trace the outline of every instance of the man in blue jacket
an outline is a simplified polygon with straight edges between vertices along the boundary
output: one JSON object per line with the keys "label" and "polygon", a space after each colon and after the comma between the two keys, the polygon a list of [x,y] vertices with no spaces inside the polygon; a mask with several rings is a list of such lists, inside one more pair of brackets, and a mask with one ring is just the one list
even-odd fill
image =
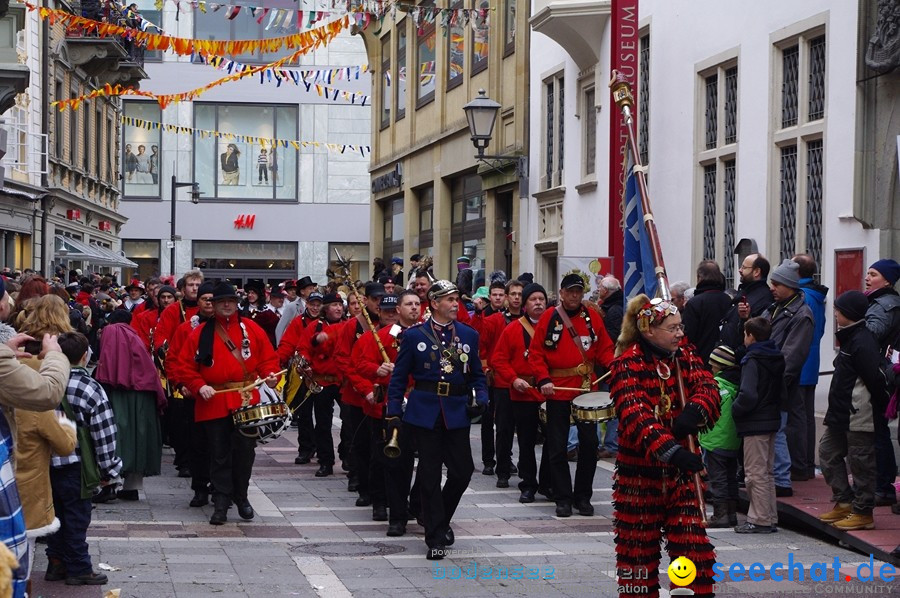
{"label": "man in blue jacket", "polygon": [[[428,292],[432,316],[421,324],[411,327],[404,333],[388,389],[387,424],[389,437],[396,428],[400,434],[411,434],[418,448],[419,460],[417,479],[420,489],[428,560],[444,559],[447,547],[455,542],[450,522],[474,470],[474,466],[469,438],[471,419],[483,413],[488,402],[486,382],[479,356],[479,336],[475,330],[456,321],[460,303],[460,293],[456,285],[446,280],[437,280]],[[404,413],[402,403],[411,377],[413,384]],[[447,466],[447,483],[441,488],[442,464]],[[474,390],[475,404],[470,403]]]}
{"label": "man in blue jacket", "polygon": [[815,282],[814,277],[817,272],[817,265],[813,257],[806,253],[796,255],[791,259],[799,264],[800,288],[804,295],[806,305],[812,310],[814,325],[813,336],[809,354],[801,370],[799,382],[799,397],[806,412],[806,455],[803,463],[792,463],[791,480],[800,481],[815,478],[816,431],[815,412],[815,390],[818,380],[820,364],[820,343],[824,333],[826,320],[825,305],[828,288]]}

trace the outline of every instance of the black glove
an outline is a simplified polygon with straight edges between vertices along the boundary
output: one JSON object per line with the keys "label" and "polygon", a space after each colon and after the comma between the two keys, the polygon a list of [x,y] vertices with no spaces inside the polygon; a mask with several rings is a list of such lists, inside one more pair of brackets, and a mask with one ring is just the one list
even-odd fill
{"label": "black glove", "polygon": [[674,421],[672,425],[671,432],[676,439],[680,439],[696,434],[700,426],[705,419],[699,406],[695,404],[688,404]]}
{"label": "black glove", "polygon": [[702,471],[705,467],[703,462],[700,456],[689,451],[680,446],[670,458],[668,463],[687,473],[693,473]]}
{"label": "black glove", "polygon": [[402,429],[402,421],[400,417],[392,416],[394,417],[387,417],[385,420],[385,424],[388,436],[390,438],[393,434],[394,430],[397,430],[399,435]]}
{"label": "black glove", "polygon": [[476,417],[483,415],[486,409],[486,405],[483,403],[477,401],[473,404],[469,404],[466,406],[466,410],[469,420],[473,419]]}

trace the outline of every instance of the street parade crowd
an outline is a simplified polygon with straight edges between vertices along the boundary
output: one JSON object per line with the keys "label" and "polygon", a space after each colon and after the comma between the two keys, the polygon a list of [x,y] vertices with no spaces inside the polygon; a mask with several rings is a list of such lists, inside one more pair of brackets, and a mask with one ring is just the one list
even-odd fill
{"label": "street parade crowd", "polygon": [[[893,350],[900,340],[900,263],[879,259],[866,271],[865,292],[847,291],[833,301],[840,350],[835,359],[823,437],[816,444],[814,400],[828,289],[816,283],[816,263],[804,253],[773,267],[756,253],[742,260],[738,290],[728,290],[718,264],[708,259],[697,266],[697,285],[673,284],[671,301],[639,294],[626,301],[620,283],[612,275],[598,276],[594,294],[587,274],[569,271],[550,293],[527,273],[512,279],[499,270],[485,279],[461,256],[455,282],[433,279],[427,261],[416,255],[407,273],[401,258],[376,263],[372,281],[350,281],[349,268],[322,287],[307,276],[272,287],[207,280],[200,269],[172,278],[133,279],[121,290],[112,277],[76,272],[49,281],[33,272],[0,275],[0,493],[0,515],[14,596],[24,595],[36,539],[44,536],[49,564],[43,578],[72,585],[101,585],[108,579],[93,569],[86,540],[93,503],[140,500],[144,477],[161,474],[163,445],[171,446],[179,478],[185,478],[185,508],[212,504],[211,526],[227,524],[232,506],[242,521],[256,516],[247,496],[257,446],[291,429],[297,432],[297,466],[312,465],[318,478],[335,476],[338,464],[358,507],[371,509],[373,521],[385,521],[387,536],[404,536],[412,520],[423,528],[427,559],[443,559],[455,542],[452,519],[475,470],[469,426],[480,421],[482,473],[506,489],[517,475],[519,502],[553,501],[556,517],[591,516],[593,480],[599,458],[616,461],[613,495],[617,567],[624,596],[637,583],[658,594],[662,536],[670,557],[687,556],[696,566],[695,594],[711,595],[715,555],[705,527],[733,527],[737,533],[777,533],[776,497],[792,494],[792,482],[816,477],[815,458],[834,495],[835,508],[821,518],[843,530],[872,529],[874,507],[890,505],[899,515],[894,486],[897,468],[887,422],[898,413]],[[751,502],[745,522],[738,523],[738,487],[745,486]],[[337,447],[332,432],[335,404],[341,416]],[[713,505],[708,522],[703,501]]]}

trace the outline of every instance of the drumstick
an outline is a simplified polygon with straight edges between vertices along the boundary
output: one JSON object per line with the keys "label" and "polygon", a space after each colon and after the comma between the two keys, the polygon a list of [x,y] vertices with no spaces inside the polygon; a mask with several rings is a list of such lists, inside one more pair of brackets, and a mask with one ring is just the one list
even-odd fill
{"label": "drumstick", "polygon": [[554,386],[553,388],[554,390],[569,391],[579,392],[583,393],[587,390],[583,388],[567,387]]}
{"label": "drumstick", "polygon": [[[254,389],[262,385],[266,380],[258,377],[256,381],[242,388],[226,389],[215,390],[214,394],[218,394],[228,392],[246,392]],[[289,370],[284,369],[278,372],[273,373],[266,377],[279,376],[284,374]]]}
{"label": "drumstick", "polygon": [[[564,387],[554,386],[554,390],[573,391],[583,392],[587,389],[582,388]],[[591,383],[591,387],[592,386],[602,381],[611,376],[611,371],[599,377]]]}

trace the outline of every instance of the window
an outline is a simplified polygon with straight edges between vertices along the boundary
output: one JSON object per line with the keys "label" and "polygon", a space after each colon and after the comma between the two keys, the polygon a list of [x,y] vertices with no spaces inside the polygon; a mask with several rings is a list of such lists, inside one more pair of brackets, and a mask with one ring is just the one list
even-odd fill
{"label": "window", "polygon": [[116,175],[116,171],[114,165],[115,148],[117,147],[118,141],[117,131],[112,117],[107,118],[107,131],[105,147],[107,165],[106,176],[109,181],[114,183],[118,180]]}
{"label": "window", "polygon": [[[65,125],[64,120],[67,113],[57,110],[53,110],[54,118],[54,127],[55,157],[60,160],[64,160],[64,146],[65,148],[64,137]],[[54,100],[62,100],[64,96],[63,83],[62,79],[57,79],[55,85],[55,91]]]}
{"label": "window", "polygon": [[489,15],[491,11],[489,0],[480,0],[477,5],[473,18],[473,33],[471,37],[472,75],[476,74],[487,68],[489,53],[490,29],[490,22]]}
{"label": "window", "polygon": [[704,166],[703,179],[703,226],[704,232],[703,255],[703,259],[715,259],[716,199],[716,164],[712,164]]}
{"label": "window", "polygon": [[397,96],[395,103],[397,107],[396,110],[395,122],[405,118],[407,95],[407,21],[403,20],[396,26],[397,46],[397,56],[396,60],[397,64],[396,83],[395,87]]}
{"label": "window", "polygon": [[[254,17],[243,10],[231,20],[224,18],[223,12],[217,10],[193,11],[194,23],[194,38],[219,41],[276,38],[295,34],[300,31],[296,17],[297,3],[293,0],[271,0],[266,2],[266,8],[275,9],[281,8],[293,10],[292,14],[276,26],[268,26],[274,10],[259,21]],[[279,52],[269,53],[254,52],[230,57],[245,63],[266,64],[294,53],[297,49],[282,48]]]}
{"label": "window", "polygon": [[123,268],[122,277],[123,280],[129,280],[135,277],[145,280],[160,274],[160,241],[156,240],[128,240],[122,239],[122,249],[126,257],[139,265],[136,270],[132,268]]}
{"label": "window", "polygon": [[329,243],[328,253],[330,262],[329,261],[328,269],[342,277],[343,273],[342,266],[336,260],[335,249],[340,253],[341,257],[350,262],[350,276],[352,280],[369,280],[371,276],[370,271],[369,245],[364,243],[362,244],[350,243]]}
{"label": "window", "polygon": [[781,147],[780,188],[780,256],[781,260],[791,258],[795,253],[796,242],[797,202],[797,190],[796,186],[797,178],[797,145]]}
{"label": "window", "polygon": [[505,15],[504,30],[505,45],[504,50],[504,57],[511,55],[515,51],[516,31],[516,0],[505,0],[505,6],[504,13]]}
{"label": "window", "polygon": [[[161,28],[163,24],[162,14],[161,10],[157,8],[155,0],[130,0],[127,4],[136,3],[138,11],[146,24],[143,29],[146,33],[159,34],[163,33]],[[160,50],[144,50],[144,62],[162,62],[164,53]],[[176,8],[180,11],[182,9]]]}
{"label": "window", "polygon": [[[81,112],[70,109],[65,112],[69,122],[69,156],[68,163],[72,166],[76,165],[77,158],[78,134],[78,122]],[[69,98],[73,100],[78,97],[77,88],[72,84]]]}
{"label": "window", "polygon": [[705,87],[705,98],[706,112],[705,117],[706,149],[712,149],[716,147],[718,139],[718,77],[716,73],[706,78]]}
{"label": "window", "polygon": [[403,253],[404,233],[405,229],[404,208],[403,197],[382,201],[383,211],[383,258],[388,265],[392,257],[402,257]]}
{"label": "window", "polygon": [[735,260],[731,257],[734,251],[735,245],[736,177],[736,163],[734,159],[723,161],[724,169],[724,220],[723,225],[724,231],[722,248],[723,262],[723,273],[726,279],[726,288],[734,288]]}
{"label": "window", "polygon": [[809,46],[808,119],[813,120],[824,118],[825,106],[825,63],[826,57],[825,36],[821,36],[810,41]]}
{"label": "window", "polygon": [[451,249],[449,259],[452,272],[455,261],[458,256],[465,255],[471,258],[471,267],[474,271],[485,267],[486,247],[485,241],[486,227],[484,215],[484,197],[481,187],[481,178],[477,175],[470,175],[453,180],[451,191]]}
{"label": "window", "polygon": [[381,101],[381,129],[387,128],[390,124],[391,98],[391,66],[390,53],[391,49],[390,44],[390,34],[385,34],[381,39],[381,43],[382,63],[381,68],[382,72]]}
{"label": "window", "polygon": [[[447,89],[451,89],[462,83],[464,71],[465,51],[465,28],[461,18],[456,18],[451,23],[449,27],[449,35],[447,36],[448,46],[448,63],[449,67],[447,73]],[[450,7],[454,10],[458,10],[462,8],[462,2],[456,2]]]}
{"label": "window", "polygon": [[94,136],[94,140],[92,144],[92,161],[95,173],[98,179],[102,179],[103,173],[103,168],[100,156],[100,146],[107,147],[107,141],[102,138],[104,120],[100,102],[96,102],[94,126],[93,131],[95,131]]}
{"label": "window", "polygon": [[[159,181],[159,163],[161,143],[160,129],[155,127],[142,127],[123,125],[124,141],[122,164],[123,198],[127,199],[132,198],[161,198]],[[124,116],[158,124],[161,120],[161,111],[157,102],[124,102]]]}
{"label": "window", "polygon": [[641,163],[647,166],[649,158],[649,108],[650,88],[649,84],[650,54],[650,35],[648,33],[641,36],[639,42],[639,64],[637,97],[638,111],[638,144]]}
{"label": "window", "polygon": [[193,267],[204,269],[207,276],[211,278],[221,277],[221,272],[245,270],[285,271],[296,272],[297,243],[293,242],[268,242],[220,241],[193,241]]}
{"label": "window", "polygon": [[797,125],[798,99],[799,65],[799,46],[795,45],[782,50],[782,109],[781,124],[782,128]]}
{"label": "window", "polygon": [[[434,23],[424,22],[417,33],[416,57],[417,71],[416,77],[417,101],[417,109],[434,100],[435,84],[435,54],[436,32]],[[423,5],[423,7],[432,6],[431,2]]]}
{"label": "window", "polygon": [[542,166],[541,189],[547,189],[562,185],[563,176],[564,140],[563,134],[564,116],[564,78],[562,72],[543,81],[544,118],[543,129],[544,145],[543,149]]}
{"label": "window", "polygon": [[419,251],[422,252],[427,248],[433,247],[434,200],[434,193],[432,185],[418,191],[419,207]]}
{"label": "window", "polygon": [[91,151],[91,147],[94,142],[92,138],[91,116],[92,112],[88,106],[76,113],[80,113],[82,142],[81,157],[81,162],[82,170],[87,174],[91,174],[91,163],[90,159]]}
{"label": "window", "polygon": [[[297,151],[287,144],[274,147],[267,143],[251,143],[245,140],[194,136],[194,177],[205,197],[226,200],[258,201],[269,200],[297,201]],[[255,104],[212,104],[194,103],[194,127],[200,129],[268,139],[298,139],[298,106]]]}
{"label": "window", "polygon": [[807,145],[806,238],[806,250],[818,264],[822,264],[822,253],[823,183],[823,141],[819,140],[810,141]]}
{"label": "window", "polygon": [[594,86],[591,86],[584,89],[583,96],[583,161],[583,174],[587,177],[591,177],[595,175],[596,167],[596,158],[597,140],[596,136],[597,114],[595,106],[596,94]]}

